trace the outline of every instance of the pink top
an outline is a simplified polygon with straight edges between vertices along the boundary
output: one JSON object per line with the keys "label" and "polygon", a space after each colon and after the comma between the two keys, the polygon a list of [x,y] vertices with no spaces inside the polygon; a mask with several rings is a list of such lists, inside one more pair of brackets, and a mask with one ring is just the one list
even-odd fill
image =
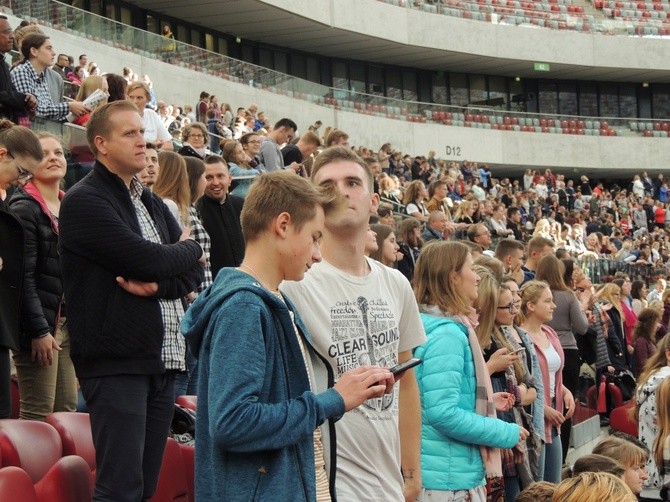
{"label": "pink top", "polygon": [[624,328],[626,343],[628,345],[632,345],[632,335],[634,328],[638,321],[638,317],[632,309],[632,308],[628,306],[627,302],[623,301],[622,300],[621,305],[623,316]]}
{"label": "pink top", "polygon": [[[564,389],[562,381],[562,371],[564,364],[564,353],[557,335],[553,329],[543,324],[542,329],[551,344],[560,357],[561,363],[559,368],[555,375],[555,400],[556,404],[555,409],[563,413],[564,406]],[[550,394],[550,385],[547,361],[544,351],[537,343],[534,343],[540,368],[542,373],[542,381],[544,389],[544,404],[547,406],[552,406]],[[545,443],[552,444],[552,426],[545,417]]]}

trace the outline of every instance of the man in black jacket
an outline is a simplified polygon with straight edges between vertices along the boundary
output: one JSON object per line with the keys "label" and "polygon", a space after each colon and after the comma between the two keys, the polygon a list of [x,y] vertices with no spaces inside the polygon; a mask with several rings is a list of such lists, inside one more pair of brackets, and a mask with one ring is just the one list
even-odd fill
{"label": "man in black jacket", "polygon": [[0,15],[0,117],[15,120],[16,113],[29,113],[34,114],[37,104],[35,96],[18,92],[14,87],[11,81],[8,65],[5,59],[5,54],[11,51],[13,47],[14,38],[14,34],[9,24],[8,18],[4,15]]}
{"label": "man in black jacket", "polygon": [[117,101],[98,108],[87,123],[87,141],[96,158],[93,171],[71,189],[63,199],[60,215],[60,240],[61,262],[71,339],[71,354],[89,410],[96,453],[96,482],[94,501],[135,501],[151,498],[155,490],[174,407],[174,368],[166,367],[163,361],[165,326],[172,322],[184,296],[195,290],[204,277],[200,244],[187,238],[188,232],[181,233],[178,225],[161,199],[144,188],[135,176],[145,168],[145,144],[142,122],[137,109],[129,101]]}
{"label": "man in black jacket", "polygon": [[205,158],[205,170],[206,186],[204,195],[197,201],[196,206],[201,216],[201,221],[211,240],[210,262],[213,279],[222,267],[237,267],[242,261],[245,250],[240,221],[240,216],[244,200],[243,198],[234,196],[228,193],[231,182],[230,172],[224,159],[216,155],[211,155]]}

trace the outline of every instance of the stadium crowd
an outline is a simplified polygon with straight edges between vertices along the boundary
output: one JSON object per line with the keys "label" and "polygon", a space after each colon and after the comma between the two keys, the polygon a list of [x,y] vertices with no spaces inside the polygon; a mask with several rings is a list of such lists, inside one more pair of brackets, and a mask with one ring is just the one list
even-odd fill
{"label": "stadium crowd", "polygon": [[[78,389],[89,413],[97,456],[94,500],[145,500],[154,493],[177,395],[197,394],[195,491],[199,500],[395,500],[502,501],[666,500],[670,477],[670,288],[666,288],[670,253],[670,203],[665,176],[636,175],[625,187],[531,168],[517,179],[499,176],[487,166],[401,152],[388,143],[376,148],[349,145],[355,133],[313,123],[303,133],[293,119],[270,117],[255,104],[235,110],[204,90],[195,105],[168,105],[155,95],[149,75],[139,79],[129,67],[111,75],[81,54],[78,67],[71,56],[56,53],[48,37],[33,25],[13,31],[0,15],[0,53],[18,50],[19,59],[10,70],[3,61],[0,76],[0,163],[1,215],[0,417],[10,417],[10,351],[19,382],[21,419],[43,420],[54,411],[76,411]],[[590,374],[598,393],[600,380],[616,382],[635,401],[640,438],[616,434],[602,440],[593,451],[565,469],[574,411],[587,397],[579,373]],[[64,147],[58,137],[28,130],[34,116],[83,125],[96,161],[90,173],[65,193],[60,189],[67,167]],[[606,425],[611,409],[602,398],[601,421]]]}

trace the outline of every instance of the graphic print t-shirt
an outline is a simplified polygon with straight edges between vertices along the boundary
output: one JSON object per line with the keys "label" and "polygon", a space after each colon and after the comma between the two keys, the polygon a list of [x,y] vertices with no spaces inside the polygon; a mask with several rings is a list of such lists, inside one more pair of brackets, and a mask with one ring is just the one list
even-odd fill
{"label": "graphic print t-shirt", "polygon": [[[371,273],[363,277],[352,276],[337,269],[324,261],[314,265],[301,282],[285,282],[279,288],[295,305],[305,323],[318,351],[331,365],[337,380],[342,373],[363,365],[394,366],[398,361],[398,354],[412,349],[425,341],[425,335],[413,294],[408,282],[399,272],[369,259]],[[347,414],[336,424],[338,461],[337,466],[336,491],[340,501],[380,500],[391,501],[403,501],[403,482],[400,470],[400,448],[398,428],[398,384],[391,395],[367,401]]]}

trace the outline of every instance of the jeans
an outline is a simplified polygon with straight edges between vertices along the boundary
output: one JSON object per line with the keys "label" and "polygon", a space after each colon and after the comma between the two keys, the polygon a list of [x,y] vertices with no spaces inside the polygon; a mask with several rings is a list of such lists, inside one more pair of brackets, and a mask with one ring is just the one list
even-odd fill
{"label": "jeans", "polygon": [[545,443],[542,450],[538,472],[538,481],[542,480],[557,484],[561,481],[562,459],[562,448],[560,435],[557,432],[556,428],[552,427],[552,443]]}
{"label": "jeans", "polygon": [[96,451],[96,481],[93,502],[137,502],[151,497],[155,492],[174,409],[174,372],[154,375],[113,375],[80,379],[81,390],[89,408],[93,439]]}
{"label": "jeans", "polygon": [[77,385],[74,367],[70,355],[70,342],[66,318],[61,317],[54,338],[62,350],[52,350],[52,365],[41,366],[31,360],[32,355],[30,350],[15,351],[13,357],[17,372],[20,396],[20,409],[19,418],[24,419],[43,421],[50,413],[60,411],[77,411]]}

